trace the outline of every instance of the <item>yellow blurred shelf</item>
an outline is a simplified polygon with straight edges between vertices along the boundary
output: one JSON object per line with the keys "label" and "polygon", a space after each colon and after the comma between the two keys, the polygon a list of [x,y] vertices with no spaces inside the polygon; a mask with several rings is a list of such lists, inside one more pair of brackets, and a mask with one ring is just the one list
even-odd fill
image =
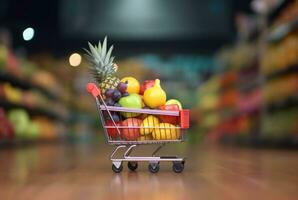
{"label": "yellow blurred shelf", "polygon": [[31,82],[30,80],[20,78],[10,73],[2,71],[0,71],[0,82],[8,82],[12,84],[13,85],[26,90],[32,89],[36,89],[41,92],[48,97],[54,100],[60,100],[60,98],[59,96],[48,89]]}

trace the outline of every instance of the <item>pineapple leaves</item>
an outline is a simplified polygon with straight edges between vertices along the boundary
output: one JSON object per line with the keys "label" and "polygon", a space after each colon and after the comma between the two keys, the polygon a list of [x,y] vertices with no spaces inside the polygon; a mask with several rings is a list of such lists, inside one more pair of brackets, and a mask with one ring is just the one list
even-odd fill
{"label": "pineapple leaves", "polygon": [[114,77],[114,73],[116,72],[116,68],[114,65],[113,60],[114,62],[114,56],[113,58],[112,54],[114,47],[115,46],[111,45],[110,48],[107,43],[107,38],[106,36],[102,42],[100,41],[98,42],[98,46],[94,45],[92,45],[89,41],[88,43],[89,49],[84,49],[86,58],[89,63],[89,69],[95,80],[99,83],[100,83],[107,79],[107,77]]}
{"label": "pineapple leaves", "polygon": [[99,39],[98,46],[98,53],[99,55],[102,49],[100,40]]}
{"label": "pineapple leaves", "polygon": [[106,56],[107,46],[107,37],[105,37],[102,45],[101,57],[104,58]]}
{"label": "pineapple leaves", "polygon": [[99,55],[98,55],[96,50],[95,47],[94,48],[90,42],[88,42],[89,48],[92,54],[92,55],[96,62],[102,61],[101,60],[101,59]]}
{"label": "pineapple leaves", "polygon": [[110,60],[110,58],[113,48],[113,44],[108,51],[105,58],[104,62],[106,65],[109,64]]}
{"label": "pineapple leaves", "polygon": [[114,63],[113,62],[115,58],[116,57],[111,57],[110,62],[110,63]]}
{"label": "pineapple leaves", "polygon": [[82,49],[88,54],[84,54],[87,55],[91,56],[92,55],[90,51],[85,48]]}

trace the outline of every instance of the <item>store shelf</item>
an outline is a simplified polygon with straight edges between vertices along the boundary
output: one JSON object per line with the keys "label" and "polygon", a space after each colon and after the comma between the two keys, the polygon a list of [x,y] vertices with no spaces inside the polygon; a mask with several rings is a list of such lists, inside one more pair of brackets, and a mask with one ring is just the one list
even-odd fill
{"label": "store shelf", "polygon": [[22,148],[27,147],[31,147],[34,145],[56,145],[60,143],[63,144],[63,143],[67,144],[65,141],[60,139],[61,138],[47,139],[40,139],[40,138],[36,140],[32,139],[12,140],[0,140],[0,149],[11,148],[18,148],[18,147]]}
{"label": "store shelf", "polygon": [[260,88],[261,83],[261,79],[258,77],[251,77],[250,81],[244,81],[240,83],[239,84],[238,88],[240,91],[241,92],[246,93],[254,89]]}
{"label": "store shelf", "polygon": [[29,80],[25,80],[17,77],[11,74],[6,72],[0,71],[0,81],[4,82],[8,82],[15,86],[16,86],[25,90],[33,89],[37,89],[38,90],[44,94],[48,97],[54,100],[58,100],[60,99],[58,95],[56,94],[55,94],[47,89],[31,82]]}
{"label": "store shelf", "polygon": [[223,115],[221,112],[221,120],[228,120],[239,117],[244,115],[248,116],[246,115],[253,115],[259,112],[260,112],[261,108],[261,106],[260,105],[256,105],[252,107],[251,107],[248,109],[238,109],[224,113]]}
{"label": "store shelf", "polygon": [[298,106],[298,94],[294,95],[293,95],[282,100],[277,102],[272,102],[274,103],[267,104],[267,108],[268,112],[273,112],[283,109],[292,108],[290,107]]}
{"label": "store shelf", "polygon": [[[297,4],[292,4],[293,1],[281,0],[277,0],[275,6],[270,5],[271,9],[268,13],[270,19],[267,18],[269,25],[269,31],[267,24],[259,27],[260,33],[253,35],[252,40],[248,40],[242,41],[231,47],[221,50],[218,55],[218,63],[222,65],[223,70],[218,75],[220,83],[217,92],[219,106],[216,113],[218,115],[217,126],[207,129],[208,137],[212,141],[217,140],[221,140],[226,143],[253,146],[276,147],[298,147],[297,117],[298,101],[297,85],[298,63],[290,65],[290,63],[295,63],[295,55],[296,49],[293,45],[297,40],[298,21],[297,14],[294,20]],[[236,78],[231,77],[231,84],[223,84],[225,75],[236,72]],[[206,119],[205,113],[202,113],[201,121]],[[264,15],[257,17],[257,19],[263,20]],[[200,93],[203,99],[205,94],[204,91]],[[266,40],[262,37],[266,35]],[[230,92],[234,90],[234,94]]]}
{"label": "store shelf", "polygon": [[228,93],[232,91],[236,91],[238,88],[237,89],[237,84],[235,84],[237,83],[233,84],[223,87],[219,88],[218,93],[222,95],[226,95],[224,94]]}
{"label": "store shelf", "polygon": [[223,108],[219,111],[220,119],[223,120],[229,120],[238,116],[239,114],[237,110],[233,107],[231,108]]}
{"label": "store shelf", "polygon": [[239,109],[238,112],[239,116],[240,114],[243,115],[249,115],[258,113],[261,109],[261,106],[260,105],[256,105],[254,106],[253,106],[248,109],[247,108],[245,109]]}
{"label": "store shelf", "polygon": [[279,16],[281,11],[285,9],[288,5],[290,2],[291,4],[291,0],[280,0],[276,1],[276,3],[269,12],[269,17],[268,15],[269,20],[268,18],[270,24],[272,24],[278,16]]}
{"label": "store shelf", "polygon": [[282,70],[268,74],[267,76],[266,74],[266,79],[268,80],[272,80],[272,79],[280,77],[285,75],[294,73],[298,73],[298,64],[294,64],[296,65],[292,65],[286,68],[285,68]]}
{"label": "store shelf", "polygon": [[16,103],[15,103],[0,99],[0,107],[2,107],[6,109],[12,109],[19,108],[24,109],[31,115],[35,115],[33,116],[40,115],[45,116],[52,119],[61,121],[62,122],[66,122],[66,118],[55,112],[41,108],[31,107],[22,104]]}
{"label": "store shelf", "polygon": [[269,33],[268,38],[268,42],[277,42],[284,38],[285,36],[295,29],[298,28],[298,18],[295,18],[295,19],[286,23],[279,25],[278,26],[273,28]]}
{"label": "store shelf", "polygon": [[[225,135],[220,139],[221,143],[226,144],[238,145],[243,146],[252,146],[260,148],[282,148],[297,149],[298,147],[298,137],[294,139],[293,138],[293,137],[286,136],[281,138],[271,138],[259,136],[258,134],[252,135],[246,134],[248,135],[233,134],[235,135]],[[290,135],[288,134],[287,134],[285,135]]]}

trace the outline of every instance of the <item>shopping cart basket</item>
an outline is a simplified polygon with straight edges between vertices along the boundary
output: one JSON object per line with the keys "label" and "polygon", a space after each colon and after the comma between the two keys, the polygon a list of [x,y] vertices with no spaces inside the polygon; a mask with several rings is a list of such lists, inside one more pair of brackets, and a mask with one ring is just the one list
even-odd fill
{"label": "shopping cart basket", "polygon": [[[138,162],[148,161],[149,163],[148,168],[150,172],[155,173],[159,171],[159,162],[164,161],[168,161],[173,162],[173,171],[179,173],[183,171],[185,162],[185,158],[174,156],[156,156],[157,152],[166,144],[169,143],[182,142],[185,138],[185,133],[189,126],[189,110],[171,111],[147,109],[135,109],[112,106],[107,106],[100,91],[94,83],[88,83],[86,89],[95,99],[100,119],[102,123],[105,137],[108,143],[116,146],[110,156],[112,163],[112,170],[117,173],[121,172],[123,168],[122,162],[127,161],[128,163],[128,168],[133,171],[137,169],[138,166]],[[139,145],[143,145],[145,144],[156,144],[159,146],[153,151],[152,156],[143,157],[135,156],[130,156],[133,149]],[[120,149],[124,150],[123,156],[119,157],[116,157]],[[116,121],[113,116],[116,114],[121,117]],[[159,119],[173,123],[160,123]]]}

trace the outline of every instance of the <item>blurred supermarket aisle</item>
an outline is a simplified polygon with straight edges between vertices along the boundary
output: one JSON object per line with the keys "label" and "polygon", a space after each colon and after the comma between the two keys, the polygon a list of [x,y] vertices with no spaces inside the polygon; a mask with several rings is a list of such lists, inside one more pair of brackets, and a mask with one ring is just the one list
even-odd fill
{"label": "blurred supermarket aisle", "polygon": [[[247,144],[254,146],[298,147],[298,94],[298,33],[297,29],[298,7],[298,0],[254,0],[224,2],[217,0],[209,1],[181,3],[177,0],[172,0],[172,7],[167,10],[165,6],[158,3],[147,4],[137,4],[138,10],[149,9],[148,16],[141,12],[131,16],[128,10],[133,2],[119,5],[115,2],[93,1],[71,3],[65,0],[59,1],[48,1],[44,4],[53,12],[53,16],[45,16],[40,10],[40,1],[32,0],[28,5],[6,0],[1,4],[4,12],[0,17],[0,46],[0,146],[43,141],[77,141],[90,140],[99,133],[97,115],[93,99],[86,93],[85,85],[94,78],[88,70],[90,66],[83,56],[84,52],[82,47],[87,47],[87,40],[94,45],[108,34],[109,45],[114,44],[115,48],[113,52],[118,69],[116,75],[119,79],[130,76],[136,78],[141,84],[148,80],[160,79],[162,88],[166,91],[167,99],[176,99],[183,103],[183,108],[190,109],[191,128],[197,129],[199,136],[190,141],[210,140],[214,142],[223,141],[227,143]],[[127,21],[119,28],[119,16],[128,16]],[[30,15],[26,19],[17,10],[27,10]],[[183,4],[188,12],[181,12],[178,8]],[[152,11],[159,10],[165,15],[157,15]],[[102,8],[110,8],[100,12],[94,12]],[[50,40],[47,35],[54,35]],[[47,23],[41,20],[47,18]]]}
{"label": "blurred supermarket aisle", "polygon": [[[170,0],[158,1],[140,0],[118,1],[90,0],[80,1],[62,0],[38,1],[0,0],[0,199],[165,199],[283,199],[297,199],[298,177],[298,0],[199,0]],[[108,158],[112,148],[104,143],[103,133],[94,100],[85,89],[88,82],[96,84],[101,90],[110,109],[152,108],[146,113],[172,111],[176,115],[181,108],[190,110],[190,128],[187,132],[186,142],[165,148],[165,154],[177,153],[187,157],[185,170],[180,174],[173,173],[169,163],[162,164],[159,174],[149,174],[147,164],[142,164],[136,173],[128,172],[126,165],[121,175],[113,173]],[[134,117],[128,115],[127,111],[114,112],[111,116],[104,112],[104,120],[110,140],[132,142],[161,142],[165,138],[181,142],[176,131],[184,127],[184,117],[135,115],[136,111],[132,110]],[[147,100],[144,89],[149,90],[160,79],[161,88],[152,88],[162,95]],[[88,48],[88,40],[94,47],[88,62],[83,48]],[[122,127],[120,137],[116,137],[115,125]],[[141,148],[139,153],[150,152],[153,146]],[[113,52],[107,49],[104,40],[106,35],[109,47],[113,45]],[[125,81],[130,80],[133,90],[126,88]],[[143,129],[150,122],[155,128]],[[162,99],[161,104],[149,105]],[[160,128],[165,128],[165,134],[161,134]]]}
{"label": "blurred supermarket aisle", "polygon": [[[241,148],[214,147],[200,146],[188,146],[184,142],[184,147],[180,148],[180,152],[184,152],[188,158],[185,171],[181,174],[174,174],[167,164],[161,165],[161,171],[157,174],[152,174],[147,171],[147,164],[143,163],[136,172],[128,172],[126,165],[122,173],[116,174],[111,171],[111,162],[107,159],[110,151],[109,145],[101,144],[91,146],[87,145],[73,146],[43,145],[21,149],[6,149],[0,152],[0,193],[1,199],[100,199],[131,199],[135,198],[142,199],[233,199],[296,199],[298,180],[298,175],[296,170],[298,166],[298,152],[283,150],[256,150]],[[165,150],[175,152],[178,149],[173,146]]]}

